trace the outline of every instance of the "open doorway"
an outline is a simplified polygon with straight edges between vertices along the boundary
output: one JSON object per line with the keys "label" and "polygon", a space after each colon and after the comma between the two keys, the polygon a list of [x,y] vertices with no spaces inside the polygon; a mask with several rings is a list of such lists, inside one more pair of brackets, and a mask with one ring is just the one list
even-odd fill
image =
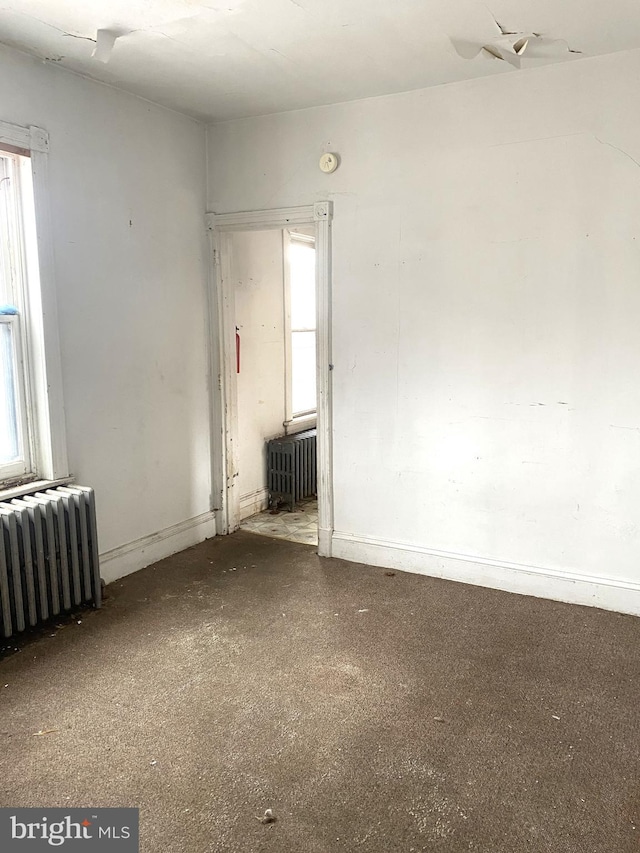
{"label": "open doorway", "polygon": [[[212,420],[213,458],[221,461],[214,467],[214,482],[219,488],[219,506],[215,506],[219,533],[229,533],[241,527],[263,534],[316,545],[323,557],[331,554],[332,519],[330,337],[330,202],[320,202],[312,207],[225,215],[207,215],[216,260],[212,306],[212,327],[220,331],[220,345],[211,355],[219,380]],[[278,471],[295,467],[295,494],[280,484],[294,482],[290,477],[278,480]],[[292,447],[294,462],[283,463],[278,453]]]}
{"label": "open doorway", "polygon": [[[317,546],[317,516],[316,471],[304,470],[315,463],[317,411],[316,364],[315,229],[311,226],[294,226],[280,230],[231,232],[229,236],[229,270],[235,294],[237,421],[237,454],[240,528],[254,533]],[[287,458],[275,449],[296,451],[300,442],[304,451],[311,444],[310,452],[298,452],[294,463],[302,470],[283,473]],[[295,476],[298,488],[289,494]]]}

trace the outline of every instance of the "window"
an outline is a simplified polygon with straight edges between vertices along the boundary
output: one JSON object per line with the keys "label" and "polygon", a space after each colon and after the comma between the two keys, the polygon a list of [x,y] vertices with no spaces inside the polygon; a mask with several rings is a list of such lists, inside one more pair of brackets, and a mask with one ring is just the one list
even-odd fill
{"label": "window", "polygon": [[69,479],[65,436],[61,362],[58,336],[56,295],[53,274],[54,269],[48,210],[47,171],[48,134],[35,126],[26,128],[0,121],[0,491],[37,480],[50,483]]}
{"label": "window", "polygon": [[305,420],[310,422],[315,418],[317,407],[316,384],[316,296],[315,273],[315,243],[314,238],[292,233],[289,238],[286,256],[288,269],[285,278],[285,286],[288,291],[285,295],[288,345],[287,362],[287,378],[288,400],[286,425],[306,425]]}
{"label": "window", "polygon": [[29,415],[28,376],[24,346],[26,336],[25,321],[25,232],[21,199],[25,182],[25,177],[30,171],[29,158],[0,149],[0,482],[23,477],[32,472],[32,432]]}

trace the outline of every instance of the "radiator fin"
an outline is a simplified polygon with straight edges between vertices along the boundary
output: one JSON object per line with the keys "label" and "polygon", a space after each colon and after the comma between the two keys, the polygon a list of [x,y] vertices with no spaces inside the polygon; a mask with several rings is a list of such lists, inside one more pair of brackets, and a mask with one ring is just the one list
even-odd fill
{"label": "radiator fin", "polygon": [[317,490],[316,431],[312,429],[304,432],[271,440],[267,444],[267,481],[271,503],[282,501],[288,503],[292,512],[298,500],[315,495]]}
{"label": "radiator fin", "polygon": [[8,637],[25,630],[84,603],[91,603],[98,608],[101,604],[101,596],[94,491],[86,487],[76,485],[41,491],[5,502],[0,502],[0,636]]}

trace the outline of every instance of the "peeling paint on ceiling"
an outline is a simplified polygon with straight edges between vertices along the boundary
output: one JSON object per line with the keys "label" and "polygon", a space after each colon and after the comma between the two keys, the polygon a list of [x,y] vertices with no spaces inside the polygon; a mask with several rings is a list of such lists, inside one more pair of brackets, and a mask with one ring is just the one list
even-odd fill
{"label": "peeling paint on ceiling", "polygon": [[386,94],[525,69],[640,47],[640,6],[636,0],[611,0],[606,4],[586,0],[494,0],[487,5],[481,0],[362,0],[91,0],[4,0],[0,9],[0,42],[204,120],[213,121],[277,112]]}

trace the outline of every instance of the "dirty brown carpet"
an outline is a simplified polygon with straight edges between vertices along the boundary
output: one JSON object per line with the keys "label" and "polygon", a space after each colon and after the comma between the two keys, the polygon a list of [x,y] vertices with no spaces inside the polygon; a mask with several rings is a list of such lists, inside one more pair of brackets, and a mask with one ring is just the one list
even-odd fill
{"label": "dirty brown carpet", "polygon": [[[147,853],[198,853],[217,852],[330,853],[334,851],[481,851],[485,853],[636,853],[640,850],[639,693],[640,619],[317,557],[312,547],[241,533],[199,545],[111,586],[105,607],[33,640],[0,663],[1,806],[138,806],[141,810],[141,849]],[[277,821],[265,826],[256,818],[273,808]]]}

